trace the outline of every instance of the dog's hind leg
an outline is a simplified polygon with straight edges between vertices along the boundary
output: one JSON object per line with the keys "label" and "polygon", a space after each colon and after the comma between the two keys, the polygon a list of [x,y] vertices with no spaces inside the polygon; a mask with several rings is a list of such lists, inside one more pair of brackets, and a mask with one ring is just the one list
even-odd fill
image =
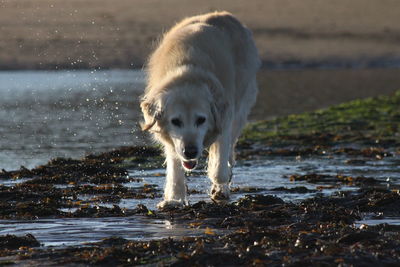
{"label": "dog's hind leg", "polygon": [[231,154],[230,156],[232,150],[231,143],[230,131],[224,131],[226,134],[221,135],[216,142],[211,145],[209,150],[208,165],[208,175],[212,182],[211,193],[211,198],[214,200],[222,200],[229,199],[230,192],[229,185],[231,179],[232,173],[231,167],[229,162],[231,159]]}
{"label": "dog's hind leg", "polygon": [[185,174],[180,161],[177,156],[173,148],[166,147],[166,161],[167,165],[166,172],[166,182],[164,192],[164,200],[157,205],[158,208],[174,207],[186,205],[187,204],[186,191],[186,183]]}

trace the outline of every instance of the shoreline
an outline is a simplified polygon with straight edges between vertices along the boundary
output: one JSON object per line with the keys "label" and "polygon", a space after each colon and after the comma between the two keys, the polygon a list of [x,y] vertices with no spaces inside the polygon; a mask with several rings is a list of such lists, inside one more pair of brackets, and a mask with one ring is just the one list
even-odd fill
{"label": "shoreline", "polygon": [[[343,70],[366,69],[400,69],[400,58],[395,58],[377,57],[375,58],[364,58],[352,60],[353,59],[338,58],[311,60],[289,59],[290,60],[279,61],[261,60],[261,66],[260,70],[283,71],[298,70]],[[146,67],[144,62],[128,66],[127,64],[118,65],[96,65],[92,66],[88,63],[83,63],[79,65],[72,65],[69,63],[66,62],[58,64],[44,64],[40,63],[28,65],[20,64],[14,64],[0,63],[0,71],[19,71],[17,70],[44,71],[73,70],[112,70],[116,69],[127,70],[142,70]]]}

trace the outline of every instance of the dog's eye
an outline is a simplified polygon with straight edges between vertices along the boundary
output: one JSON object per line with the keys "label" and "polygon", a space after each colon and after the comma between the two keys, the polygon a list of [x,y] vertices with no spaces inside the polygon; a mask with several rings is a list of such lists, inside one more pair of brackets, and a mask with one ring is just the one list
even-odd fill
{"label": "dog's eye", "polygon": [[204,117],[198,117],[196,121],[196,125],[198,126],[203,124],[206,120],[206,118]]}
{"label": "dog's eye", "polygon": [[171,122],[174,126],[181,127],[182,125],[182,121],[181,120],[177,118],[173,118],[172,120],[171,118]]}

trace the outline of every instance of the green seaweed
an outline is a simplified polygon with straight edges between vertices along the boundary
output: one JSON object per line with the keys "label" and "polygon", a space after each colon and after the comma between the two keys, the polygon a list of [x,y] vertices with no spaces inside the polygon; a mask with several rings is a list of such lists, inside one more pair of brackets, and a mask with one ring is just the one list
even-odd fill
{"label": "green seaweed", "polygon": [[361,140],[394,140],[397,144],[400,140],[400,90],[394,94],[389,96],[381,96],[372,98],[360,99],[316,111],[290,115],[268,120],[251,123],[245,129],[238,144],[259,142],[263,143],[268,142],[283,142],[284,140],[303,139],[308,139],[311,137],[329,136],[328,141],[332,142],[339,141],[346,141],[351,142]]}

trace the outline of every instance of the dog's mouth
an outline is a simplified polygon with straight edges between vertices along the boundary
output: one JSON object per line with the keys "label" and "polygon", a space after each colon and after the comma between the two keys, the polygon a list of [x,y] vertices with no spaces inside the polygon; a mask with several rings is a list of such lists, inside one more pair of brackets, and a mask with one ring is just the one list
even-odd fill
{"label": "dog's mouth", "polygon": [[197,163],[197,160],[187,160],[189,161],[183,160],[182,163],[183,167],[187,170],[192,170],[196,167]]}

